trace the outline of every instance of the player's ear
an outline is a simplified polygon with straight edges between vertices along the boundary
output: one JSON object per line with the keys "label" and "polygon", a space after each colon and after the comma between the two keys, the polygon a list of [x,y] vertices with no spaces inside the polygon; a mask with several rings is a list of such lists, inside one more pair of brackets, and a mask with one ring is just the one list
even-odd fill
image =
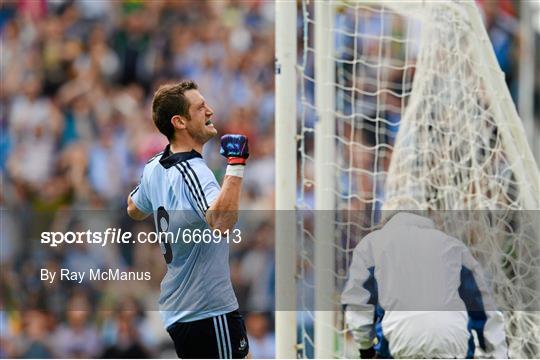
{"label": "player's ear", "polygon": [[185,129],[186,127],[186,119],[183,117],[179,115],[175,115],[171,118],[171,122],[174,128],[177,129]]}

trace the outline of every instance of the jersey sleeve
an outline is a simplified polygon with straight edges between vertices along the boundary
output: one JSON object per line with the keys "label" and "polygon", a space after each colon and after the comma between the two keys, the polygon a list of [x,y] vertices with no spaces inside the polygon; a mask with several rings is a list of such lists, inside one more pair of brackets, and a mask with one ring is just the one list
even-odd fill
{"label": "jersey sleeve", "polygon": [[501,312],[497,310],[496,306],[485,280],[482,268],[465,246],[463,246],[462,255],[462,260],[461,283],[459,289],[459,294],[465,304],[469,318],[469,327],[476,332],[476,336],[479,346],[474,354],[475,358],[507,358],[507,349],[505,333],[504,318]]}
{"label": "jersey sleeve", "polygon": [[360,349],[367,349],[373,346],[373,341],[375,337],[374,324],[374,314],[377,303],[377,288],[376,281],[374,277],[374,264],[371,252],[370,240],[372,236],[368,236],[361,241],[354,251],[348,279],[345,285],[341,298],[341,302],[345,307],[345,321]]}
{"label": "jersey sleeve", "polygon": [[141,211],[147,214],[153,213],[152,205],[148,195],[149,195],[147,181],[144,171],[140,183],[134,188],[130,194],[130,196],[136,207]]}
{"label": "jersey sleeve", "polygon": [[178,169],[182,174],[185,184],[185,194],[191,205],[198,213],[202,220],[206,221],[206,212],[219,195],[220,187],[212,171],[202,162],[192,162],[186,161],[176,165]]}

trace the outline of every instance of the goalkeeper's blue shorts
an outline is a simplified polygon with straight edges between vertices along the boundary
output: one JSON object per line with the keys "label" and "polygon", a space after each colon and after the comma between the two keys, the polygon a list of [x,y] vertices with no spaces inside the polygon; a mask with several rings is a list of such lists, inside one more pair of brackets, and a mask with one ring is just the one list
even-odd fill
{"label": "goalkeeper's blue shorts", "polygon": [[242,315],[237,310],[222,315],[190,322],[177,322],[166,328],[174,342],[176,352],[179,358],[219,358],[223,359],[232,358],[245,358],[249,351],[249,345],[244,322]]}

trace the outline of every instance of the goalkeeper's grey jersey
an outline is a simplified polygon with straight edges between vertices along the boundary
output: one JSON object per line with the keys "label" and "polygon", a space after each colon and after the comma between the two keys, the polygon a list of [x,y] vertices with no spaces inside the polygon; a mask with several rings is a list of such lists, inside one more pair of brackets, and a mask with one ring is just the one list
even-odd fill
{"label": "goalkeeper's grey jersey", "polygon": [[359,245],[355,248],[347,282],[342,295],[342,304],[347,305],[345,319],[361,348],[370,348],[373,344],[382,357],[416,358],[455,358],[491,356],[497,358],[507,357],[503,316],[497,310],[489,291],[480,266],[462,242],[436,230],[432,220],[413,214],[401,212],[392,217],[381,230],[373,232],[360,241]]}
{"label": "goalkeeper's grey jersey", "polygon": [[230,280],[229,259],[229,248],[227,242],[215,238],[209,243],[189,241],[194,229],[210,231],[205,218],[206,211],[218,195],[220,188],[213,174],[199,153],[195,151],[171,154],[168,145],[164,151],[150,160],[145,167],[140,183],[131,193],[131,197],[138,209],[146,213],[153,213],[157,230],[169,232],[176,237],[176,242],[160,242],[167,266],[167,272],[161,283],[160,310],[166,328],[176,322],[188,322],[220,315],[236,310],[238,305]]}

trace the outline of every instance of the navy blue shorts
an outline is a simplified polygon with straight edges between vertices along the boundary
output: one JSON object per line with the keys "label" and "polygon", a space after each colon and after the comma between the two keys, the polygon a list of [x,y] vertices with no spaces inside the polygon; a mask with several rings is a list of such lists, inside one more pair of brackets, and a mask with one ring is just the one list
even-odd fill
{"label": "navy blue shorts", "polygon": [[170,326],[167,330],[174,342],[176,352],[179,358],[218,358],[222,359],[241,358],[245,358],[249,351],[249,345],[244,322],[242,315],[236,309],[235,311],[222,315],[190,322],[177,322]]}

